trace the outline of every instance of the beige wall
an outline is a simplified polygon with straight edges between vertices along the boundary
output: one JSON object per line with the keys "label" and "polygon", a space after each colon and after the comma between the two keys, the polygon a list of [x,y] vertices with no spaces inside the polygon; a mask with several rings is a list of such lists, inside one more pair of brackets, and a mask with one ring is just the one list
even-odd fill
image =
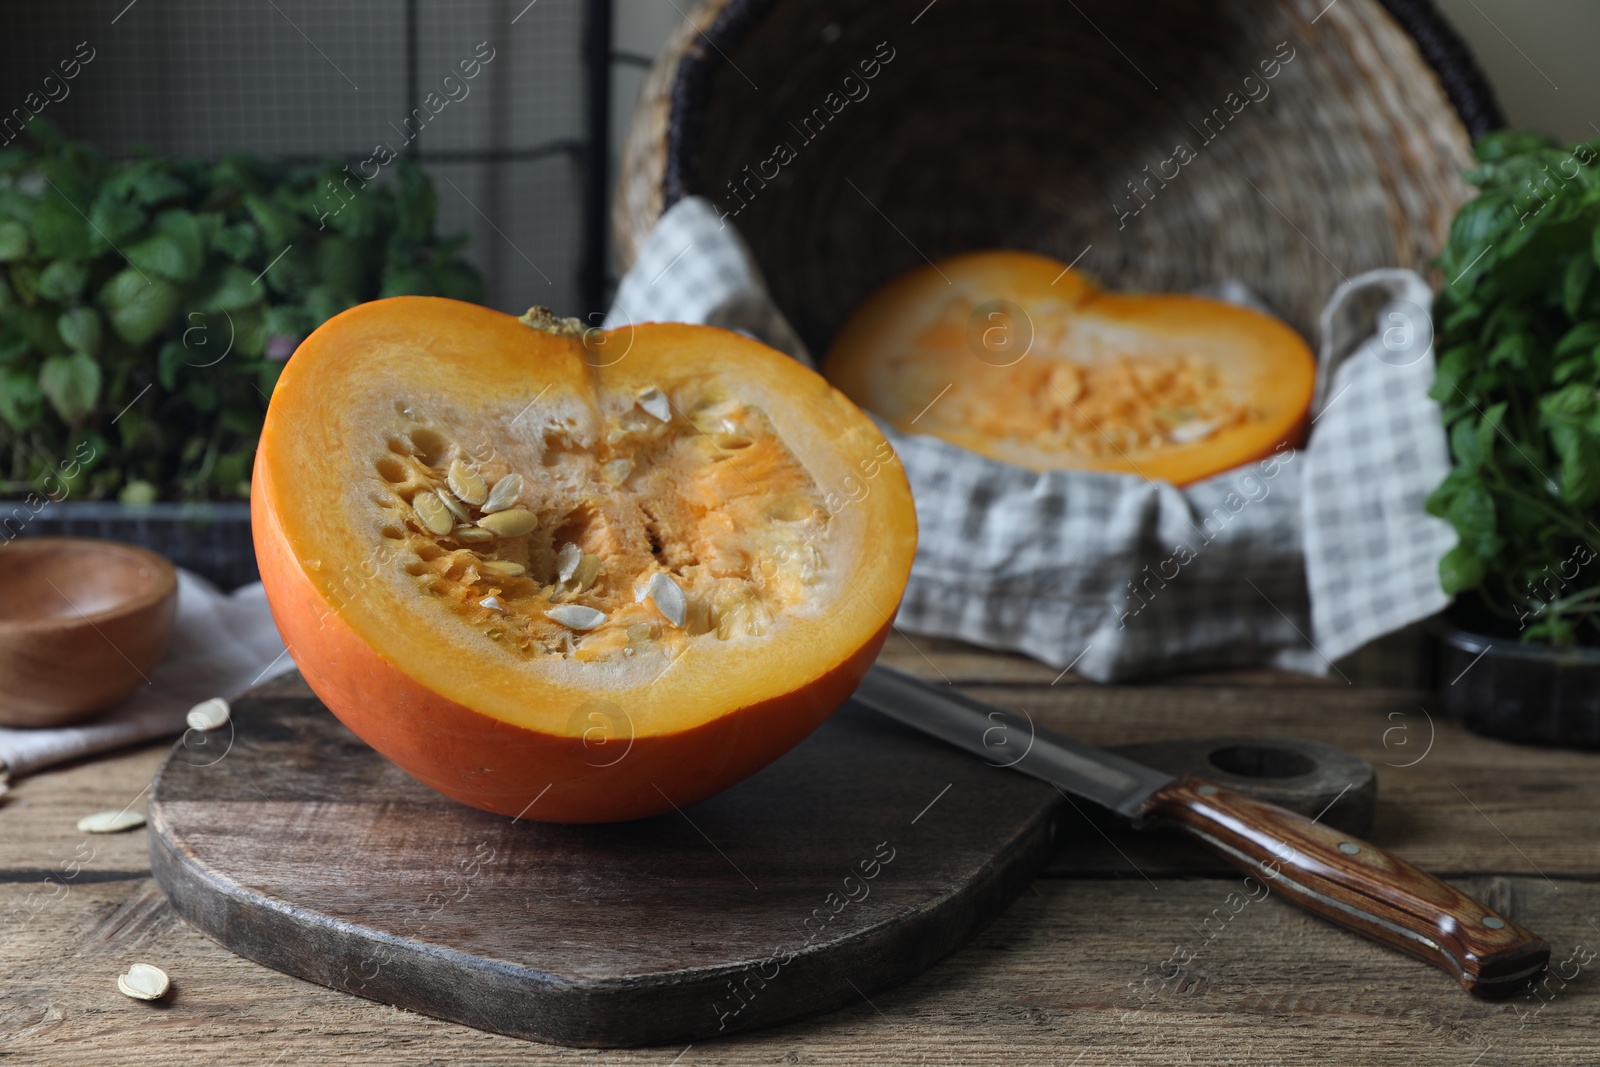
{"label": "beige wall", "polygon": [[1600,0],[1435,0],[1465,38],[1489,76],[1512,125],[1537,128],[1570,142],[1600,137]]}

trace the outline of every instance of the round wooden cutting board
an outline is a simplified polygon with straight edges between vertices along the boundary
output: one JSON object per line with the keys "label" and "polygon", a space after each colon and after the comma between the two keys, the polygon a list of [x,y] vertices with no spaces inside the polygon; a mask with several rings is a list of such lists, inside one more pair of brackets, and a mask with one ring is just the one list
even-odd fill
{"label": "round wooden cutting board", "polygon": [[[916,734],[851,704],[776,764],[716,797],[660,817],[623,824],[568,826],[509,819],[459,805],[415,782],[352,735],[291,675],[238,699],[230,725],[180,742],[155,779],[149,804],[153,870],[177,912],[240,956],[322,985],[498,1033],[569,1045],[618,1046],[691,1041],[767,1026],[838,1007],[914,976],[960,945],[1005,908],[1050,857],[1060,815],[1078,819],[1055,789]],[[1313,788],[1298,806],[1315,806],[1333,793]]]}

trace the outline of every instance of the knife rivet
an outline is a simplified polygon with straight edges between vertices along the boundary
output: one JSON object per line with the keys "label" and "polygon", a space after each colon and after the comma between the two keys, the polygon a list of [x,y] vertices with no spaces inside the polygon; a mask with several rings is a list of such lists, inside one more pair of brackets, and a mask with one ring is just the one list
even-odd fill
{"label": "knife rivet", "polygon": [[1219,791],[1217,786],[1206,784],[1199,787],[1197,791],[1200,794],[1208,797],[1217,795]]}
{"label": "knife rivet", "polygon": [[1350,842],[1342,842],[1338,845],[1339,851],[1347,855],[1358,855],[1361,851],[1359,846]]}
{"label": "knife rivet", "polygon": [[1502,929],[1505,925],[1504,921],[1494,916],[1487,916],[1482,921],[1484,926],[1491,929]]}

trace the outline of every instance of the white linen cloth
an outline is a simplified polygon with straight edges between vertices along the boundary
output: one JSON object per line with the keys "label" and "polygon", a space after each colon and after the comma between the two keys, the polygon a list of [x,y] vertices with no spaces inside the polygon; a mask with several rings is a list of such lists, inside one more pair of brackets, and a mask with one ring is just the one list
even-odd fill
{"label": "white linen cloth", "polygon": [[[1264,664],[1318,673],[1372,640],[1440,610],[1449,601],[1438,585],[1437,562],[1456,542],[1449,524],[1425,514],[1421,504],[1450,468],[1438,406],[1427,396],[1434,368],[1427,285],[1411,270],[1380,270],[1351,278],[1326,305],[1310,444],[1182,488],[1129,475],[1068,471],[1037,473],[973,453],[934,437],[883,429],[906,467],[921,526],[913,571],[895,624],[904,631],[959,638],[991,648],[1014,650],[1103,682],[1190,668]],[[703,198],[686,198],[665,212],[620,284],[607,327],[660,320],[705,323],[743,331],[809,364],[811,357],[771,299],[745,243]],[[1234,282],[1221,284],[1219,296],[1254,304]]]}

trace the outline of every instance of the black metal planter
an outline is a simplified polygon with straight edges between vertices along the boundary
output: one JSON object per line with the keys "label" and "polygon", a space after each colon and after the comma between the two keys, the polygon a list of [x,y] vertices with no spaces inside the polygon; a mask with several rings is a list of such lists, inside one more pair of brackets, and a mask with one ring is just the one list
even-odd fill
{"label": "black metal planter", "polygon": [[1476,732],[1516,741],[1600,748],[1600,649],[1589,647],[1560,648],[1483,635],[1462,629],[1442,617],[1433,629],[1440,642],[1438,693],[1441,710]]}
{"label": "black metal planter", "polygon": [[228,590],[259,580],[251,535],[249,503],[157,503],[146,505],[125,505],[114,502],[39,502],[37,498],[31,504],[26,501],[0,501],[0,547],[18,537],[65,536],[98,538],[135,544],[150,550]]}

